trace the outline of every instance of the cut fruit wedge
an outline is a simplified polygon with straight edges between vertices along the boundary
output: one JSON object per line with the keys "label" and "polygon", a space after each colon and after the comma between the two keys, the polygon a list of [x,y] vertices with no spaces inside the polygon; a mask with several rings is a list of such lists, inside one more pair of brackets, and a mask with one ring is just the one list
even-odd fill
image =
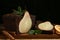
{"label": "cut fruit wedge", "polygon": [[47,21],[46,22],[40,23],[38,26],[39,29],[42,30],[49,31],[53,29],[53,24],[52,26],[51,22]]}
{"label": "cut fruit wedge", "polygon": [[19,32],[22,33],[26,33],[31,29],[32,25],[32,20],[28,11],[25,11],[25,13],[23,17],[19,23]]}
{"label": "cut fruit wedge", "polygon": [[55,25],[55,30],[59,32],[60,32],[60,25]]}

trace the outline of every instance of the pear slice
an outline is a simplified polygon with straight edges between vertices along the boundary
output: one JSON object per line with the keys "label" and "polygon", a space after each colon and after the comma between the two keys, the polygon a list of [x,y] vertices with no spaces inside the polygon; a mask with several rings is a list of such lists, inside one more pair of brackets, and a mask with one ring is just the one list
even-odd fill
{"label": "pear slice", "polygon": [[31,29],[32,25],[32,21],[28,11],[25,11],[25,13],[23,17],[19,23],[19,32],[22,33],[26,33]]}
{"label": "pear slice", "polygon": [[60,32],[60,25],[55,25],[55,30],[58,32]]}
{"label": "pear slice", "polygon": [[48,31],[53,29],[53,25],[48,21],[45,22],[41,23],[38,25],[38,27],[41,31],[42,30]]}

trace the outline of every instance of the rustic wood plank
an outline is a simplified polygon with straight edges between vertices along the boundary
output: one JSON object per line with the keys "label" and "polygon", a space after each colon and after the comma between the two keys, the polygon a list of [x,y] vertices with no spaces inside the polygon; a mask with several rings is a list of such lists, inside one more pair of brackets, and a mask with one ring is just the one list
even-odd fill
{"label": "rustic wood plank", "polygon": [[59,35],[55,34],[44,34],[32,35],[24,35],[18,34],[18,35],[14,37],[17,39],[59,39],[60,37]]}
{"label": "rustic wood plank", "polygon": [[[15,36],[14,35],[15,39],[60,39],[60,35],[54,34],[44,34],[32,35],[27,35],[29,34],[25,35],[19,34]],[[2,35],[0,35],[0,39],[8,39],[6,36]]]}

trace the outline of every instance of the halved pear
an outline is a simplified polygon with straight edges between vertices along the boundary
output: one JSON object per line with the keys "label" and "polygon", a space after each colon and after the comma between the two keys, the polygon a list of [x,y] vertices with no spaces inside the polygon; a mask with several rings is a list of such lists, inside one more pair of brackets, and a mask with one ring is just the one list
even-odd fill
{"label": "halved pear", "polygon": [[42,30],[48,31],[53,29],[53,24],[52,26],[51,22],[47,21],[46,22],[40,23],[38,26],[39,29]]}
{"label": "halved pear", "polygon": [[20,22],[19,23],[19,32],[22,33],[26,33],[31,29],[32,25],[32,21],[30,15],[28,11],[25,11],[24,15]]}

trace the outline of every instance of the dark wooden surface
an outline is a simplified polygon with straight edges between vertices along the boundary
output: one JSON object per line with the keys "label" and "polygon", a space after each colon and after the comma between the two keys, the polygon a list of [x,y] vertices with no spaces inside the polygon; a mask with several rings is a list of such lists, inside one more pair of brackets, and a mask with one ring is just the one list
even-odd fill
{"label": "dark wooden surface", "polygon": [[24,39],[22,38],[27,39],[52,39],[50,38],[55,39],[56,39],[60,38],[60,36],[55,34],[44,34],[32,35],[23,35],[19,34],[14,38],[19,38]]}
{"label": "dark wooden surface", "polygon": [[[54,34],[42,34],[34,35],[30,35],[26,34],[28,35],[19,34],[15,36],[14,35],[15,39],[60,39],[60,35]],[[7,37],[3,35],[0,35],[0,39],[4,39],[5,38],[6,40]]]}

